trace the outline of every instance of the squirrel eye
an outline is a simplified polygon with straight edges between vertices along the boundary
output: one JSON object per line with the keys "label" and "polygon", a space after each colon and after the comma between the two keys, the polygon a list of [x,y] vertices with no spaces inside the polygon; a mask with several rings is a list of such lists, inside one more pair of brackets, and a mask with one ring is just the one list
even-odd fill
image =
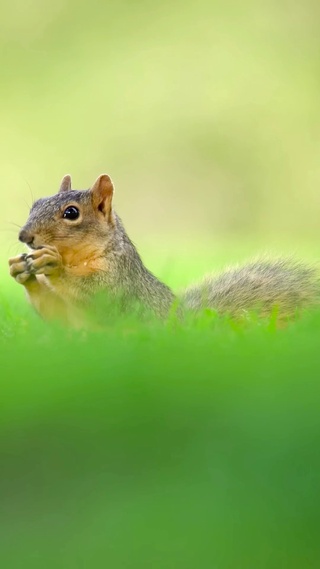
{"label": "squirrel eye", "polygon": [[62,217],[70,220],[75,220],[79,217],[80,213],[78,208],[74,206],[69,206],[64,212]]}

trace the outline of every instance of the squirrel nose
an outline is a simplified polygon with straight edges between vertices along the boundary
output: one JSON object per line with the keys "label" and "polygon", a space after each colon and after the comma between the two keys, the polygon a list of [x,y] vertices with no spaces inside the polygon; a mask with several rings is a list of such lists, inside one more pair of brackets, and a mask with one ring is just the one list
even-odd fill
{"label": "squirrel nose", "polygon": [[31,233],[24,229],[22,229],[19,234],[19,240],[24,243],[28,245],[31,245],[34,239],[34,237]]}

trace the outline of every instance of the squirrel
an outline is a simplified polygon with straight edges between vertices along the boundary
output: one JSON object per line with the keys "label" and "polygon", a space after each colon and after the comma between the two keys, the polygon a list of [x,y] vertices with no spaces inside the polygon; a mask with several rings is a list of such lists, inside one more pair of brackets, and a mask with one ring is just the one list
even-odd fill
{"label": "squirrel", "polygon": [[136,302],[158,316],[166,317],[177,301],[182,310],[200,311],[206,308],[235,317],[257,309],[261,315],[271,314],[275,306],[280,317],[290,317],[299,309],[318,305],[320,298],[320,279],[315,267],[290,259],[258,259],[243,266],[231,268],[217,276],[209,275],[202,282],[187,288],[178,298],[168,286],[156,278],[145,266],[136,248],[128,236],[121,220],[112,207],[114,187],[110,177],[102,173],[90,189],[80,191],[71,189],[71,179],[69,175],[64,176],[58,194],[39,199],[33,204],[27,221],[19,234],[19,240],[28,246],[29,252],[9,259],[10,275],[24,287],[31,303],[44,319],[57,319],[77,327],[84,327],[86,309],[98,293],[106,294],[110,302],[120,298],[120,307],[128,311]]}

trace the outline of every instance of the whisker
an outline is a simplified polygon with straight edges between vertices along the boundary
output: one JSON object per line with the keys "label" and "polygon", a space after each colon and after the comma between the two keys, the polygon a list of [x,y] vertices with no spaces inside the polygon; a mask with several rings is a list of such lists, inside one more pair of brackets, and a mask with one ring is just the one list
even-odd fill
{"label": "whisker", "polygon": [[13,232],[16,236],[17,234],[17,233],[15,229],[10,227],[11,228],[0,228],[0,232]]}
{"label": "whisker", "polygon": [[20,230],[22,227],[22,226],[18,224],[14,223],[16,222],[9,221],[6,223],[8,223],[15,226],[16,228],[17,226]]}
{"label": "whisker", "polygon": [[20,250],[19,244],[17,243],[11,243],[8,248],[7,251],[7,255],[10,256],[12,255],[12,251],[13,251],[13,255],[16,256],[19,254]]}
{"label": "whisker", "polygon": [[31,207],[25,198],[22,198],[25,204],[30,211]]}
{"label": "whisker", "polygon": [[[28,186],[31,199],[31,200],[32,206],[35,201],[33,194],[32,189],[27,179],[22,175],[21,176],[23,180],[24,180],[27,185]],[[24,200],[25,204],[27,205],[28,209],[31,209],[31,207],[25,199]]]}

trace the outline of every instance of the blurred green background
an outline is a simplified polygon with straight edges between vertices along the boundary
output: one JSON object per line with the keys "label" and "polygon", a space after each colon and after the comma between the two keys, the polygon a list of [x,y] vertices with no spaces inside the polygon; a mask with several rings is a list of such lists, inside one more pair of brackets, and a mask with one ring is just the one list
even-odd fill
{"label": "blurred green background", "polygon": [[8,226],[8,221],[23,224],[32,198],[56,192],[63,174],[71,173],[75,188],[87,188],[101,172],[109,173],[117,186],[116,207],[131,235],[142,248],[164,245],[167,251],[181,250],[186,242],[199,243],[199,249],[225,241],[242,239],[266,247],[313,241],[318,236],[320,166],[319,39],[318,27],[320,6],[315,0],[293,2],[245,0],[241,2],[214,0],[157,2],[151,1],[74,1],[2,1],[0,29],[1,101],[1,223],[5,242],[12,244],[15,236]]}
{"label": "blurred green background", "polygon": [[320,164],[319,3],[314,0],[282,1],[123,1],[28,0],[2,0],[0,19],[1,114],[0,271],[1,384],[0,405],[0,565],[5,569],[316,569],[320,566],[319,531],[319,314],[312,314],[279,332],[271,321],[239,325],[207,314],[183,327],[179,322],[142,324],[129,317],[109,324],[105,334],[79,334],[50,327],[29,310],[21,288],[7,274],[6,258],[20,252],[15,223],[23,225],[32,199],[56,192],[63,174],[71,173],[75,188],[87,188],[102,171],[110,174],[116,184],[116,208],[149,267],[177,289],[208,270],[266,249],[297,252],[307,258],[317,258]]}

